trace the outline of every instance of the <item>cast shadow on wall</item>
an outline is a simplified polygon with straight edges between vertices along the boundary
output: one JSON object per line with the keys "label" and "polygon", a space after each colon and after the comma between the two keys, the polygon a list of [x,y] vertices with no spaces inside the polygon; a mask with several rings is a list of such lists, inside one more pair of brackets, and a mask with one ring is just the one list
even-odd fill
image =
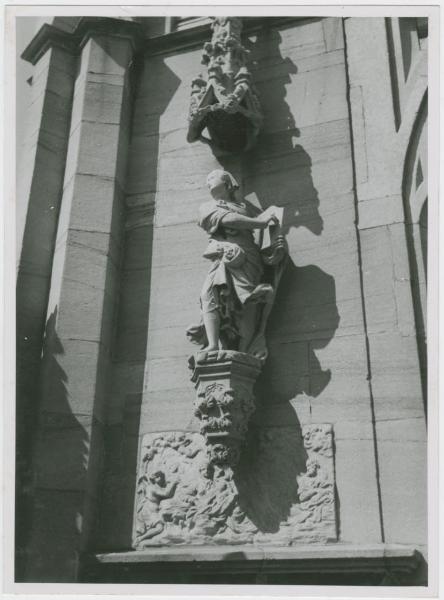
{"label": "cast shadow on wall", "polygon": [[[339,324],[334,278],[314,264],[301,267],[295,265],[290,255],[283,275],[267,328],[269,356],[256,386],[257,410],[250,427],[249,438],[239,468],[237,479],[241,503],[250,518],[263,532],[275,532],[289,515],[292,504],[298,501],[297,476],[306,471],[307,454],[304,448],[301,424],[291,403],[304,395],[304,411],[311,413],[310,402],[325,390],[331,380],[331,371],[321,366],[315,352],[329,344]],[[319,210],[319,196],[313,181],[310,156],[300,144],[294,144],[294,139],[301,135],[286,99],[286,87],[291,81],[290,75],[298,73],[297,66],[288,58],[283,58],[280,52],[281,35],[274,29],[263,29],[250,49],[253,72],[265,117],[263,129],[254,148],[242,159],[242,179],[244,196],[254,194],[262,209],[274,204],[283,207],[283,230],[286,235],[293,228],[306,227],[315,237],[322,234],[324,225]],[[269,451],[265,454],[257,451],[268,425]],[[225,168],[230,169],[231,158],[221,160]],[[267,70],[273,73],[272,81],[267,80]]]}
{"label": "cast shadow on wall", "polygon": [[57,306],[46,321],[42,350],[39,392],[39,424],[35,438],[31,440],[33,460],[31,466],[34,480],[27,490],[29,497],[29,505],[19,516],[21,529],[25,529],[26,535],[22,540],[26,548],[28,563],[24,565],[25,581],[40,581],[42,562],[46,565],[43,570],[46,581],[61,581],[60,573],[66,578],[70,572],[73,578],[76,569],[77,553],[81,550],[80,525],[84,520],[84,496],[81,491],[87,474],[88,448],[95,445],[97,437],[94,423],[90,438],[81,422],[81,418],[73,414],[68,398],[67,386],[68,376],[58,361],[65,351],[56,331]]}

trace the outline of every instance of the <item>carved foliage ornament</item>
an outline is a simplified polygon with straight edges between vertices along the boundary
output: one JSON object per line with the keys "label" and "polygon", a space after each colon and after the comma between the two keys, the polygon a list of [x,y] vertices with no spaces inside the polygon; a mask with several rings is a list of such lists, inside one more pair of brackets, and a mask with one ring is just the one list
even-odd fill
{"label": "carved foliage ornament", "polygon": [[[209,144],[215,149],[227,153],[247,150],[252,146],[261,126],[263,119],[257,94],[251,80],[251,75],[247,67],[248,52],[241,43],[242,19],[233,17],[213,17],[212,22],[212,40],[204,45],[202,63],[207,67],[208,77],[206,81],[201,75],[192,81],[192,88],[190,101],[188,143],[199,140]],[[206,127],[210,138],[203,137],[203,131]]]}

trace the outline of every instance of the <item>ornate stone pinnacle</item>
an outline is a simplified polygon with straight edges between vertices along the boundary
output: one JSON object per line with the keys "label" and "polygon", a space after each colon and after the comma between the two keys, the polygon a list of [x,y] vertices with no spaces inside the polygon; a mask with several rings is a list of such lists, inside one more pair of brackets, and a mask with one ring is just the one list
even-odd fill
{"label": "ornate stone pinnacle", "polygon": [[[244,151],[252,146],[261,126],[263,119],[256,91],[251,81],[251,75],[247,67],[248,52],[241,43],[242,19],[234,17],[214,17],[212,24],[213,35],[211,42],[204,43],[202,63],[207,67],[208,77],[206,81],[201,75],[192,81],[189,120],[188,143],[199,140],[209,144],[217,151],[227,153]],[[211,137],[207,138],[201,134],[206,127]]]}

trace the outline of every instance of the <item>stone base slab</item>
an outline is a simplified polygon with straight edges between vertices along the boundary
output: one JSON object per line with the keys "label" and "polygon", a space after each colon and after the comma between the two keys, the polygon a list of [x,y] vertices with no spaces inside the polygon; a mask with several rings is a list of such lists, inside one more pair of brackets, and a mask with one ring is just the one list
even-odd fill
{"label": "stone base slab", "polygon": [[241,545],[233,547],[232,545],[218,546],[202,545],[148,548],[138,551],[119,552],[95,554],[95,559],[104,563],[133,562],[162,562],[231,561],[239,560],[240,553],[245,561],[258,560],[325,561],[347,560],[367,561],[369,567],[386,560],[408,570],[420,560],[420,553],[412,546],[389,544],[355,545],[340,543],[325,545],[301,545],[293,547],[280,547]]}
{"label": "stone base slab", "polygon": [[[152,548],[137,551],[102,553],[83,557],[82,580],[97,583],[154,583],[203,584],[267,584],[267,593],[273,589],[280,590],[282,585],[321,585],[352,586],[427,586],[427,565],[421,553],[414,546],[383,544],[358,545],[342,543],[321,545],[300,545],[292,547],[244,546],[191,546]],[[376,591],[371,595],[378,595]]]}

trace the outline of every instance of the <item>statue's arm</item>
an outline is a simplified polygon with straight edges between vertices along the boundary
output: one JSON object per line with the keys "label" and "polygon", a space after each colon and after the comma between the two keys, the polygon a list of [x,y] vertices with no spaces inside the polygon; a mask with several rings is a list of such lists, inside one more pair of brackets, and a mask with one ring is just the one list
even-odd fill
{"label": "statue's arm", "polygon": [[278,221],[271,211],[267,211],[254,218],[245,216],[235,213],[229,213],[222,217],[221,224],[233,229],[245,229],[249,230],[258,229],[265,229],[268,224]]}
{"label": "statue's arm", "polygon": [[178,482],[174,481],[161,492],[157,491],[157,496],[161,499],[165,499],[170,498],[173,494]]}

